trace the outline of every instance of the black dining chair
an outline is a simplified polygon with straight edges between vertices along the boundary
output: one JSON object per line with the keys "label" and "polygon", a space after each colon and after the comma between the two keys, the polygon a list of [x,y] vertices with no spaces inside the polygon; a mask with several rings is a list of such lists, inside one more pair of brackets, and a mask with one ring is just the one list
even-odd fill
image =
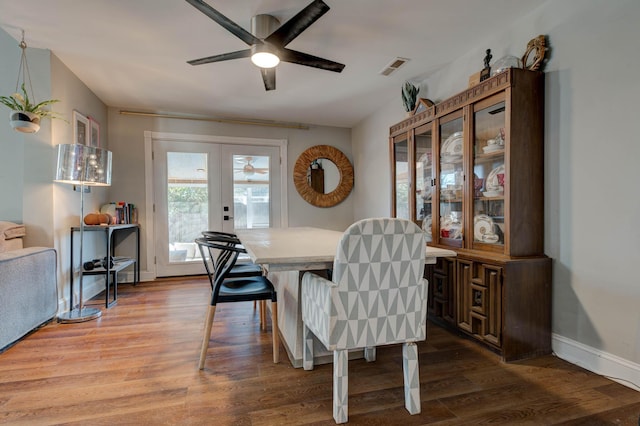
{"label": "black dining chair", "polygon": [[[228,274],[228,278],[259,276],[263,275],[261,266],[249,261],[245,262],[239,262],[235,264]],[[238,247],[241,247],[241,243],[237,236],[237,235],[220,231],[202,231],[203,238],[215,241],[219,241],[221,237],[225,244],[232,244]]]}
{"label": "black dining chair", "polygon": [[[233,237],[219,235],[215,237],[211,236],[195,239],[198,244],[212,289],[211,298],[205,321],[205,326],[199,362],[199,369],[203,369],[211,335],[211,331],[217,304],[221,303],[251,301],[262,301],[271,300],[271,311],[273,358],[274,363],[279,363],[279,336],[277,320],[277,295],[273,284],[264,276],[254,276],[230,278],[228,275],[236,263],[239,254],[245,253],[245,249],[238,245]],[[263,319],[261,314],[261,323]]]}
{"label": "black dining chair", "polygon": [[[259,276],[264,275],[261,266],[249,260],[250,261],[237,262],[229,272],[227,276],[229,278]],[[203,237],[215,241],[219,240],[220,236],[228,244],[233,244],[241,248],[241,243],[236,234],[219,231],[203,231],[202,233]],[[260,325],[262,330],[266,330],[266,308],[265,301],[260,301]],[[253,306],[256,310],[256,301],[254,301]]]}

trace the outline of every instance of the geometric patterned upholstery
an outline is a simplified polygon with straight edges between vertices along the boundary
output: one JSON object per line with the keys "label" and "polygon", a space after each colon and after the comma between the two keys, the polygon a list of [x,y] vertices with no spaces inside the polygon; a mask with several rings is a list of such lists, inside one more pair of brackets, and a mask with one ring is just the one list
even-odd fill
{"label": "geometric patterned upholstery", "polygon": [[420,405],[417,348],[414,343],[426,339],[427,293],[427,281],[423,278],[426,249],[425,235],[421,229],[411,221],[392,218],[363,219],[350,226],[343,235],[338,245],[333,267],[333,280],[329,281],[312,273],[307,273],[303,276],[301,300],[305,339],[304,358],[303,364],[305,369],[313,369],[313,343],[311,332],[329,350],[334,351],[334,419],[339,423],[347,422],[348,377],[347,371],[347,350],[361,348],[374,348],[381,345],[403,343],[403,362],[405,374],[405,404],[411,414],[420,413]]}

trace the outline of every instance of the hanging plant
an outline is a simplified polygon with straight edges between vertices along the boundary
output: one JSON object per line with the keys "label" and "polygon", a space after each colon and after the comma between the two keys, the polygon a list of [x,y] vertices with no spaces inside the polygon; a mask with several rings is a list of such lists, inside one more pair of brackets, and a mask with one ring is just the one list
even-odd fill
{"label": "hanging plant", "polygon": [[[60,115],[45,107],[60,101],[55,99],[47,100],[37,103],[33,103],[29,97],[25,84],[28,80],[30,90],[33,95],[33,91],[25,53],[27,45],[24,40],[24,30],[19,46],[22,50],[21,60],[18,75],[18,80],[16,84],[16,93],[9,96],[0,96],[0,102],[12,110],[10,114],[10,125],[17,131],[28,133],[32,133],[37,132],[40,128],[40,120],[44,118],[53,119],[63,119]],[[18,93],[18,86],[22,75],[21,93]]]}
{"label": "hanging plant", "polygon": [[[37,125],[37,129],[29,131],[34,133],[39,129],[40,119],[47,118],[52,119],[61,118],[57,113],[46,108],[47,106],[60,101],[55,99],[43,101],[39,103],[35,104],[31,102],[25,88],[24,82],[21,86],[21,93],[15,93],[9,96],[0,96],[0,102],[12,110],[10,116],[10,120],[12,125],[17,131],[28,132],[29,129],[34,129]],[[31,123],[31,126],[25,123]],[[24,128],[22,131],[19,127]]]}

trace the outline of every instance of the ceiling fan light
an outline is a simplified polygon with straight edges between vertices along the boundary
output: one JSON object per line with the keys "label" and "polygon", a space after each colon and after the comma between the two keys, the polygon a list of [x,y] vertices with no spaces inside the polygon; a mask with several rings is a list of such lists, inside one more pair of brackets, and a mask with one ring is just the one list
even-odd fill
{"label": "ceiling fan light", "polygon": [[264,51],[254,53],[251,57],[251,61],[257,66],[261,68],[273,68],[279,64],[280,60],[278,56],[270,52]]}

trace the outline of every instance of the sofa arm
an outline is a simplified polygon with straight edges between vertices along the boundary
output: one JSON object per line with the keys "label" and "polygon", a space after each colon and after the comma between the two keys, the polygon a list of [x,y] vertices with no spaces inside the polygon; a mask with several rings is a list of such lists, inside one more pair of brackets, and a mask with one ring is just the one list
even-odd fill
{"label": "sofa arm", "polygon": [[55,317],[57,310],[57,253],[53,248],[31,247],[8,252],[0,253],[0,352],[33,330]]}

